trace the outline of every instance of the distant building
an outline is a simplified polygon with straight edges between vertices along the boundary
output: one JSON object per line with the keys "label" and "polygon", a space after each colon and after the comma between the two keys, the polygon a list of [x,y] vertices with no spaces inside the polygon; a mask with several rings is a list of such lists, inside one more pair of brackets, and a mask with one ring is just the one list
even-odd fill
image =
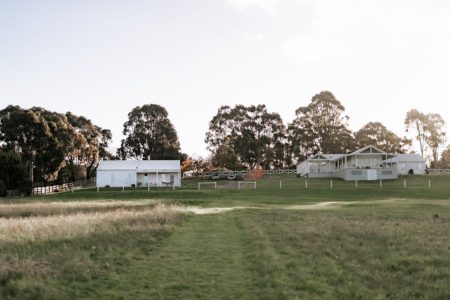
{"label": "distant building", "polygon": [[424,159],[418,154],[399,154],[394,157],[386,160],[387,165],[397,166],[398,174],[404,175],[411,174],[422,175],[426,173],[426,163]]}
{"label": "distant building", "polygon": [[386,161],[396,156],[387,153],[376,147],[370,145],[349,154],[316,154],[305,161],[297,165],[297,174],[314,178],[341,178],[345,180],[379,180],[394,179],[398,178],[398,172],[396,166],[387,163]]}
{"label": "distant building", "polygon": [[97,179],[96,181],[97,187],[103,187],[107,186],[112,187],[129,187],[133,185],[137,187],[142,186],[160,187],[171,186],[181,186],[181,175],[180,160],[101,160],[97,170]]}

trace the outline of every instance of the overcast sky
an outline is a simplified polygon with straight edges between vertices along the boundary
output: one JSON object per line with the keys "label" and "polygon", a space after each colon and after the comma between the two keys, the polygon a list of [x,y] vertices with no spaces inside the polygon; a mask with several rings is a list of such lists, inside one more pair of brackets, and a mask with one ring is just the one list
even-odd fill
{"label": "overcast sky", "polygon": [[291,122],[298,107],[307,105],[314,94],[324,90],[330,90],[346,108],[352,130],[357,130],[369,121],[380,121],[400,136],[405,135],[403,120],[408,109],[415,108],[426,113],[438,112],[450,123],[450,99],[448,91],[450,84],[450,1],[381,0],[225,0],[69,1],[41,1],[0,0],[0,109],[10,104],[26,107],[41,106],[53,111],[73,113],[86,116],[102,127],[112,129],[115,148],[120,144],[122,127],[130,110],[135,106],[152,103],[164,105],[178,133],[183,151],[189,154],[207,155],[204,138],[208,123],[221,105],[249,104],[267,104],[269,111],[280,113],[285,123]]}

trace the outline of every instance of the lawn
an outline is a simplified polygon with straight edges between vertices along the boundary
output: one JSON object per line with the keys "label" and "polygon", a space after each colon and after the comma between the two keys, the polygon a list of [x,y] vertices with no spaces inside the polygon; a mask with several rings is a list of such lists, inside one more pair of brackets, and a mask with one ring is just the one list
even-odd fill
{"label": "lawn", "polygon": [[[376,182],[349,183],[335,180],[331,189],[329,180],[308,180],[308,190],[303,179],[280,176],[265,179],[257,183],[257,189],[234,190],[228,182],[220,182],[218,190],[196,190],[196,182],[188,182],[181,190],[102,190],[98,193],[93,189],[55,195],[13,200],[18,203],[13,205],[7,199],[0,209],[0,299],[278,299],[449,299],[450,293],[450,176],[416,176],[383,183],[383,188]],[[224,213],[196,215],[172,209],[172,205],[181,206],[215,207],[238,206],[242,208]],[[291,209],[295,207],[328,201],[338,202],[343,205],[324,206],[319,209]]]}

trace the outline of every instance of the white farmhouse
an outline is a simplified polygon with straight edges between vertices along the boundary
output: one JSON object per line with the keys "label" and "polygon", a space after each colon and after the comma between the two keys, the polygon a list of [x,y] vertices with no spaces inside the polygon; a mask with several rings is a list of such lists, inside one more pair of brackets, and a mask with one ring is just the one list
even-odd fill
{"label": "white farmhouse", "polygon": [[398,178],[397,167],[386,162],[395,155],[387,153],[376,147],[370,145],[349,154],[317,154],[304,161],[297,165],[297,174],[314,178],[341,178],[345,180],[377,180],[394,179]]}
{"label": "white farmhouse", "polygon": [[426,163],[424,159],[418,154],[399,154],[394,157],[386,161],[388,165],[396,166],[398,170],[398,174],[405,175],[409,174],[412,175],[416,174],[417,175],[421,175],[425,174],[426,170]]}
{"label": "white farmhouse", "polygon": [[171,186],[181,186],[181,169],[179,160],[101,160],[97,170],[97,179],[96,181],[97,187],[129,187],[133,185],[137,187],[142,186],[160,187]]}

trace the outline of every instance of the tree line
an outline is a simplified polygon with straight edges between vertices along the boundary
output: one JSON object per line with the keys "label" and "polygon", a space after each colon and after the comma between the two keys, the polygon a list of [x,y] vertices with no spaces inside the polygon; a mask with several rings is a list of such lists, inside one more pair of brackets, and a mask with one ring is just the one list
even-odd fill
{"label": "tree line", "polygon": [[[37,106],[27,109],[11,105],[0,111],[0,193],[6,189],[23,189],[29,191],[33,182],[47,183],[56,181],[65,182],[77,179],[87,179],[94,176],[100,159],[181,159],[183,171],[198,172],[215,169],[225,169],[236,170],[260,168],[293,168],[297,162],[317,153],[347,153],[370,144],[390,153],[403,153],[411,151],[411,140],[398,136],[379,122],[369,122],[356,132],[350,130],[348,124],[349,118],[342,103],[329,91],[323,91],[313,96],[309,104],[298,108],[295,112],[295,118],[286,125],[278,113],[268,111],[265,105],[251,105],[221,106],[209,123],[209,128],[205,135],[205,142],[210,153],[209,158],[189,157],[181,151],[177,132],[169,118],[167,110],[160,105],[150,104],[135,107],[128,113],[128,119],[123,126],[124,137],[116,154],[108,151],[112,138],[111,131],[100,127],[87,118],[70,112],[64,113],[53,112]],[[405,117],[405,131],[413,131],[420,147],[422,157],[428,158],[432,167],[450,168],[450,147],[440,153],[446,141],[445,122],[438,113],[426,114],[411,109]]]}

